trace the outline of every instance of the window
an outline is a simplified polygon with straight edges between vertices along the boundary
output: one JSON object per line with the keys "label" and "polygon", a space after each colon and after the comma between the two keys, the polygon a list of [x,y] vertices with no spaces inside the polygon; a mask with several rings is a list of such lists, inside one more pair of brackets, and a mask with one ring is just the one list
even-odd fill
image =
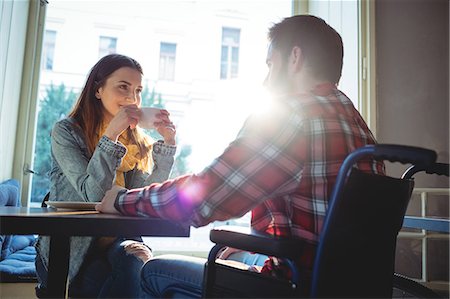
{"label": "window", "polygon": [[44,40],[43,44],[44,42],[42,53],[43,51],[42,58],[42,67],[46,70],[53,70],[54,62],[55,43],[56,41],[56,31],[51,30],[47,30],[45,31]]}
{"label": "window", "polygon": [[100,36],[99,43],[99,57],[102,57],[111,54],[116,53],[117,42],[117,38],[104,36]]}
{"label": "window", "polygon": [[176,49],[176,44],[170,43],[161,42],[160,45],[159,71],[159,79],[164,80],[168,80],[173,81],[175,77],[175,71]]}
{"label": "window", "polygon": [[[265,60],[267,52],[267,29],[282,18],[291,15],[292,0],[278,0],[275,7],[271,1],[262,1],[257,10],[246,1],[166,1],[157,6],[153,1],[132,1],[125,7],[115,0],[105,5],[97,1],[84,2],[76,1],[55,1],[47,7],[46,24],[59,20],[58,39],[62,46],[58,48],[58,56],[74,58],[56,62],[58,71],[42,72],[39,79],[39,92],[36,136],[33,148],[35,153],[32,168],[35,172],[31,177],[30,206],[38,206],[48,190],[51,162],[49,133],[55,121],[67,115],[82,88],[89,70],[100,57],[118,51],[135,59],[142,65],[144,73],[142,102],[161,105],[168,110],[177,128],[177,139],[178,151],[172,175],[198,172],[211,163],[235,137],[249,113],[261,105],[262,83],[267,71]],[[145,238],[158,252],[185,251],[191,254],[205,254],[212,245],[207,238],[211,226],[191,230],[191,238],[182,240],[171,238]],[[228,221],[229,224],[248,225],[250,216]],[[86,46],[81,49],[69,45],[82,43]],[[218,63],[221,53],[223,58],[222,63]],[[120,49],[116,49],[120,38]],[[241,36],[241,31],[247,34]]]}
{"label": "window", "polygon": [[343,1],[321,0],[319,1],[309,1],[309,13],[323,19],[329,24],[341,35],[344,46],[344,53],[342,75],[339,84],[339,88],[352,100],[355,107],[360,111],[359,94],[359,75],[358,71],[360,67],[358,49],[359,35],[358,12],[358,1]]}
{"label": "window", "polygon": [[222,39],[221,56],[221,60],[220,79],[226,79],[235,78],[238,76],[239,62],[240,30],[241,29],[228,28],[224,27],[222,30]]}

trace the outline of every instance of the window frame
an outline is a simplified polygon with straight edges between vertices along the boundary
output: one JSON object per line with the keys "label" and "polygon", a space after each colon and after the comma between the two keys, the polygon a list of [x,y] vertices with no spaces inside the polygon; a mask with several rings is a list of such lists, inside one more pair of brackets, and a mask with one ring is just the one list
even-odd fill
{"label": "window frame", "polygon": [[21,188],[21,200],[22,206],[28,206],[31,188],[31,178],[29,174],[33,172],[30,167],[34,152],[34,136],[36,126],[38,99],[39,81],[44,32],[45,16],[48,2],[44,0],[38,1],[29,1],[28,21],[27,28],[24,60],[22,74],[18,116],[17,121],[17,131],[14,149],[12,177],[19,181]]}
{"label": "window frame", "polygon": [[359,0],[359,38],[359,82],[359,102],[360,112],[371,130],[375,137],[377,137],[377,112],[376,77],[376,64],[375,31],[375,1],[371,1]]}

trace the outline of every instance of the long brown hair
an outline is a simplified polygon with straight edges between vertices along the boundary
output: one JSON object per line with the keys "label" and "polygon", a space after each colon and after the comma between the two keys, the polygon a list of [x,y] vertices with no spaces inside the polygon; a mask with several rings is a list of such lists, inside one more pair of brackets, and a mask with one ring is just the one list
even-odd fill
{"label": "long brown hair", "polygon": [[[129,67],[138,71],[143,74],[142,66],[135,60],[129,57],[118,54],[112,54],[103,57],[93,66],[88,75],[86,82],[78,99],[68,117],[74,118],[84,133],[88,150],[91,155],[94,151],[100,137],[99,133],[103,120],[103,109],[102,102],[95,97],[95,94],[99,88],[103,86],[110,75],[117,70],[123,67]],[[141,158],[140,169],[147,170],[151,162],[151,139],[138,128],[132,129],[128,128],[126,132],[129,141],[133,144],[138,145]]]}

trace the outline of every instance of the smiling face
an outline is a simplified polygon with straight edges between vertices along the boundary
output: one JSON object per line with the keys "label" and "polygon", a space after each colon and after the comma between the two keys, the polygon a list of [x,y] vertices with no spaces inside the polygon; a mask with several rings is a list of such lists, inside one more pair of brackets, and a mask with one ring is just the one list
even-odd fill
{"label": "smiling face", "polygon": [[123,67],[118,69],[109,76],[103,86],[98,89],[95,95],[102,103],[103,107],[103,113],[104,119],[108,122],[118,113],[121,107],[132,104],[141,105],[142,79],[142,75],[138,70],[128,67]]}

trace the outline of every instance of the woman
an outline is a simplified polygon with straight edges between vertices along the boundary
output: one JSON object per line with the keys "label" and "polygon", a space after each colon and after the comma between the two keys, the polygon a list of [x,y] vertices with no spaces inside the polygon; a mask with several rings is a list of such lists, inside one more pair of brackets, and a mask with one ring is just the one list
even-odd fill
{"label": "woman", "polygon": [[[68,117],[57,122],[52,129],[52,168],[50,174],[50,201],[73,201],[98,202],[112,186],[117,185],[128,188],[135,188],[166,180],[169,176],[174,161],[176,132],[167,111],[163,110],[157,115],[158,121],[153,124],[163,139],[154,143],[137,125],[141,116],[142,67],[133,59],[122,55],[112,54],[102,58],[92,68],[79,98]],[[71,237],[69,273],[69,297],[76,297],[131,298],[139,295],[139,273],[144,261],[151,257],[151,250],[144,245],[141,239],[129,240],[114,238]],[[36,260],[36,267],[41,290],[47,285],[49,237],[40,236],[36,246],[38,253]]]}

